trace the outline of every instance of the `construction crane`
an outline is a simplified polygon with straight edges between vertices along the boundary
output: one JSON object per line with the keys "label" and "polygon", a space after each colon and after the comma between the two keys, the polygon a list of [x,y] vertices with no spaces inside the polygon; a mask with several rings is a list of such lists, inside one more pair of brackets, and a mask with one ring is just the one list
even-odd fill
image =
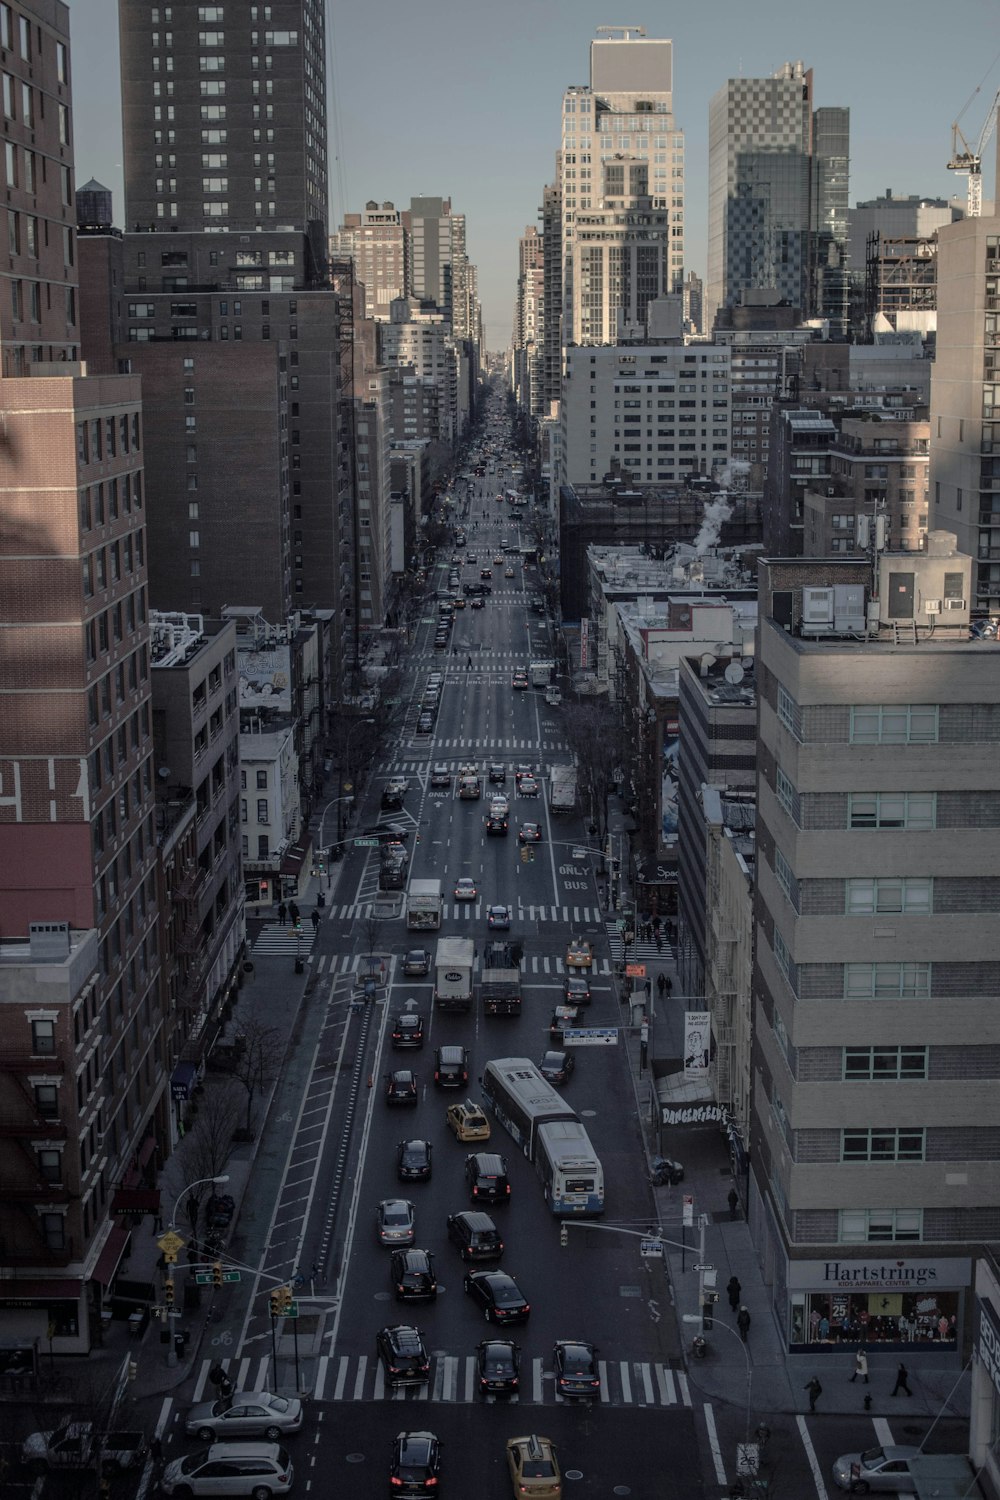
{"label": "construction crane", "polygon": [[952,124],[952,155],[947,165],[949,170],[968,174],[967,217],[980,217],[982,212],[982,156],[995,124],[1000,103],[1000,89],[994,97],[974,148],[970,147],[957,122]]}

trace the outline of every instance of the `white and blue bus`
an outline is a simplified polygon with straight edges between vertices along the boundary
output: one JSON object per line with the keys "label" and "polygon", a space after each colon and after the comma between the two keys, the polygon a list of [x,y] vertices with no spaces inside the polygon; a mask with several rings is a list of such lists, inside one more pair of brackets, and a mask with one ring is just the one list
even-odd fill
{"label": "white and blue bus", "polygon": [[577,1115],[528,1058],[507,1058],[488,1061],[482,1077],[484,1100],[536,1168],[549,1209],[556,1215],[595,1215],[604,1211],[604,1183],[602,1166]]}

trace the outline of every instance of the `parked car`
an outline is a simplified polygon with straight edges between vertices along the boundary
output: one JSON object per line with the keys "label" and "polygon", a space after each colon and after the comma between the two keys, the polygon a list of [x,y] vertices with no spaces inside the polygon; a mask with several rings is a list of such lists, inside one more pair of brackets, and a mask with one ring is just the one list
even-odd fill
{"label": "parked car", "polygon": [[209,1198],[205,1212],[205,1224],[208,1229],[223,1229],[228,1228],[232,1221],[235,1211],[235,1202],[231,1194],[214,1194]]}

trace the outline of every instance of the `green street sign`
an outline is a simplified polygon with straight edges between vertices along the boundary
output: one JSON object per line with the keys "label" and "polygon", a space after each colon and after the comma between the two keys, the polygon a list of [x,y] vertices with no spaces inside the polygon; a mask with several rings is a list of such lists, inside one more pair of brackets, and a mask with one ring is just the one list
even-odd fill
{"label": "green street sign", "polygon": [[299,1305],[297,1300],[293,1300],[288,1307],[280,1316],[287,1318],[294,1319],[299,1316]]}
{"label": "green street sign", "polygon": [[355,838],[353,842],[355,848],[376,848],[379,844],[379,840],[374,838]]}
{"label": "green street sign", "polygon": [[241,1273],[235,1270],[223,1271],[223,1283],[239,1283],[241,1280]]}
{"label": "green street sign", "polygon": [[[222,1272],[222,1282],[225,1284],[240,1283],[242,1274],[236,1269]],[[209,1272],[197,1272],[195,1276],[196,1285],[205,1286],[214,1284],[214,1274]]]}

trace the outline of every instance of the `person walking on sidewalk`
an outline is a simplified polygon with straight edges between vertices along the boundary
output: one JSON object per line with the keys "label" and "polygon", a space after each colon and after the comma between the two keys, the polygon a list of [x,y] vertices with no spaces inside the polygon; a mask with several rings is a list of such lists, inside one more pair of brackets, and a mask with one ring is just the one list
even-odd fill
{"label": "person walking on sidewalk", "polygon": [[288,914],[293,926],[297,925],[299,921],[299,909],[293,900],[288,906]]}
{"label": "person walking on sidewalk", "polygon": [[739,1196],[735,1186],[731,1186],[727,1199],[729,1207],[731,1221],[736,1220],[739,1206]]}
{"label": "person walking on sidewalk", "polygon": [[657,988],[659,997],[662,1001],[666,991],[666,978],[665,974],[661,972],[658,977],[657,982]]}
{"label": "person walking on sidewalk", "polygon": [[320,921],[320,915],[318,909],[315,909],[311,912],[310,917],[313,927],[315,933],[318,929]]}
{"label": "person walking on sidewalk", "polygon": [[818,1378],[814,1375],[804,1388],[809,1393],[809,1410],[810,1414],[814,1414],[816,1410],[816,1402],[818,1398],[822,1393],[822,1387]]}
{"label": "person walking on sidewalk", "polygon": [[280,902],[277,908],[277,912],[279,924],[283,926],[286,924],[287,913],[287,909],[284,902]]}
{"label": "person walking on sidewalk", "polygon": [[738,1277],[734,1274],[730,1279],[726,1288],[731,1309],[735,1313],[740,1304],[740,1300],[742,1288]]}
{"label": "person walking on sidewalk", "polygon": [[859,1376],[863,1378],[864,1383],[869,1384],[868,1361],[867,1356],[864,1350],[858,1350],[855,1357],[855,1367],[849,1381],[853,1383]]}
{"label": "person walking on sidewalk", "polygon": [[908,1372],[904,1363],[900,1362],[898,1366],[896,1380],[894,1387],[891,1394],[894,1397],[899,1394],[901,1388],[907,1396],[912,1396],[912,1392],[908,1384]]}
{"label": "person walking on sidewalk", "polygon": [[745,1305],[741,1305],[736,1319],[737,1325],[742,1341],[746,1344],[751,1321],[751,1317],[747,1308]]}

